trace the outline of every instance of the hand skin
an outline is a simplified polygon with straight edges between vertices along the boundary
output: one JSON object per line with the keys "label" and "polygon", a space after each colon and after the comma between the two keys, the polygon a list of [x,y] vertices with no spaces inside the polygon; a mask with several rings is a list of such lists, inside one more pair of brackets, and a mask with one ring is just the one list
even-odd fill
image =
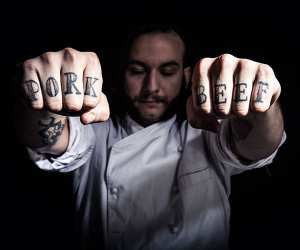
{"label": "hand skin", "polygon": [[23,144],[32,148],[39,152],[48,154],[59,155],[65,152],[67,148],[69,140],[69,133],[68,116],[80,116],[81,122],[85,124],[104,121],[109,118],[109,106],[106,97],[102,92],[102,75],[100,63],[96,54],[92,52],[80,52],[71,48],[67,48],[56,52],[47,52],[35,58],[27,60],[23,64],[23,78],[21,84],[21,93],[17,98],[14,109],[14,123],[16,128],[17,136]]}
{"label": "hand skin", "polygon": [[217,133],[219,129],[219,124],[218,119],[229,119],[231,131],[231,144],[233,152],[242,160],[249,161],[255,161],[270,155],[277,147],[281,140],[283,132],[283,118],[278,101],[281,91],[281,87],[271,67],[265,64],[258,63],[247,59],[240,59],[228,54],[224,54],[215,58],[205,58],[200,60],[194,68],[192,82],[192,95],[187,102],[187,116],[190,123],[193,127],[210,130]]}

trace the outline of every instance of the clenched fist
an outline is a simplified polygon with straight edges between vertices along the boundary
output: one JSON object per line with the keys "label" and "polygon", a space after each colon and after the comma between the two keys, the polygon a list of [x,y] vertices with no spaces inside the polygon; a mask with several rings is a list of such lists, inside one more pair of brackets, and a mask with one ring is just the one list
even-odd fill
{"label": "clenched fist", "polygon": [[253,112],[265,112],[279,97],[281,90],[280,84],[276,78],[271,67],[265,64],[259,63],[246,59],[237,58],[229,54],[224,54],[215,58],[205,58],[200,60],[196,65],[193,72],[192,83],[192,94],[187,103],[187,111],[188,119],[192,126],[206,129],[216,131],[218,130],[218,118],[244,117]]}
{"label": "clenched fist", "polygon": [[28,60],[23,63],[23,67],[24,75],[22,85],[25,95],[28,99],[33,109],[40,110],[47,110],[57,114],[70,115],[79,115],[83,123],[88,123],[107,120],[109,116],[109,106],[106,97],[102,92],[102,75],[100,62],[96,54],[92,52],[80,52],[71,48],[66,48],[57,52],[47,52],[38,57]]}

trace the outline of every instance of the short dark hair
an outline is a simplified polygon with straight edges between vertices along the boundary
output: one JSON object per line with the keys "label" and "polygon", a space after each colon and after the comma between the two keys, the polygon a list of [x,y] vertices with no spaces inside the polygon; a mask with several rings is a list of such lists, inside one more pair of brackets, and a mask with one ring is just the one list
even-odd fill
{"label": "short dark hair", "polygon": [[168,24],[155,24],[151,23],[153,24],[148,24],[139,26],[136,28],[130,31],[124,43],[124,46],[122,46],[122,53],[121,51],[122,63],[124,65],[126,65],[126,61],[128,58],[131,46],[137,38],[143,35],[150,34],[173,34],[178,36],[182,41],[184,46],[183,65],[185,67],[189,65],[189,51],[185,37],[185,35],[183,31],[179,26],[180,25]]}

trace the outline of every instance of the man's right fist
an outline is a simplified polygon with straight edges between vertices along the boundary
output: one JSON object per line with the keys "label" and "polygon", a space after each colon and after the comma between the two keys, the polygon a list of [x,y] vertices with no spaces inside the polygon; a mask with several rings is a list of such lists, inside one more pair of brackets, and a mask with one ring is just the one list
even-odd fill
{"label": "man's right fist", "polygon": [[28,98],[33,109],[38,110],[44,109],[54,113],[65,115],[80,115],[81,121],[85,124],[93,122],[106,121],[109,117],[109,105],[106,97],[102,92],[102,74],[100,62],[96,54],[92,52],[80,52],[71,48],[66,48],[57,52],[47,52],[38,57],[28,60],[23,63],[23,77],[22,86],[26,97]]}

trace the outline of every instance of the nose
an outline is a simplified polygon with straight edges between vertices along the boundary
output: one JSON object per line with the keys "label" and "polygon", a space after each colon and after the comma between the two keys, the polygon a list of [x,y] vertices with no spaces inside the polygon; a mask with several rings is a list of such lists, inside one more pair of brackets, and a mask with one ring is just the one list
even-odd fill
{"label": "nose", "polygon": [[159,78],[157,72],[156,73],[155,69],[152,69],[147,75],[145,79],[144,85],[147,90],[151,93],[152,92],[158,92],[159,90]]}

